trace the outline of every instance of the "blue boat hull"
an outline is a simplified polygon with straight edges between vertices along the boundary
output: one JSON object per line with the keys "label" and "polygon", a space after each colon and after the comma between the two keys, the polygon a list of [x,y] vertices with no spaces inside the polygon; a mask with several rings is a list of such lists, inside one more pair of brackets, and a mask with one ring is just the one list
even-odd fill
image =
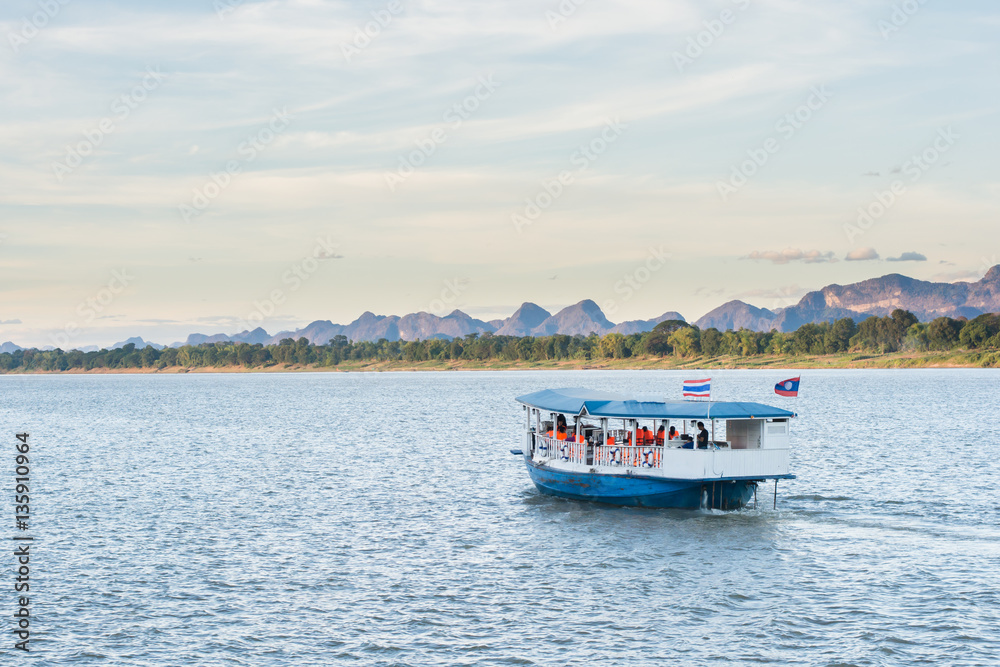
{"label": "blue boat hull", "polygon": [[747,505],[753,496],[757,480],[716,481],[708,480],[675,480],[637,476],[582,473],[571,473],[538,466],[525,457],[526,465],[531,479],[540,492],[557,497],[628,506],[660,508],[697,509],[702,507],[725,510],[739,509]]}

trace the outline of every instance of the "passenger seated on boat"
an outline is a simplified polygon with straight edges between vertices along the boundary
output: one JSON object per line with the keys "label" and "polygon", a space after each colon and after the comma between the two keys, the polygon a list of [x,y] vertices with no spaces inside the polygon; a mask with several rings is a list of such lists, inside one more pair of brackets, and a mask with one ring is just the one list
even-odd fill
{"label": "passenger seated on boat", "polygon": [[674,426],[671,426],[668,434],[668,438],[669,440],[673,440],[679,437],[680,434],[679,434]]}
{"label": "passenger seated on boat", "polygon": [[655,439],[655,444],[659,446],[663,446],[665,439],[665,427],[661,424],[656,434]]}
{"label": "passenger seated on boat", "polygon": [[653,436],[647,427],[643,426],[639,435],[639,445],[642,446],[651,445],[653,442]]}
{"label": "passenger seated on boat", "polygon": [[697,444],[698,448],[706,448],[707,450],[709,439],[709,433],[706,429],[703,422],[698,421],[697,426],[699,430],[697,437]]}
{"label": "passenger seated on boat", "polygon": [[609,446],[613,446],[615,443],[615,437],[612,435],[608,435],[606,443]]}
{"label": "passenger seated on boat", "polygon": [[565,424],[561,424],[558,428],[556,436],[556,440],[566,440],[567,437]]}
{"label": "passenger seated on boat", "polygon": [[695,445],[695,441],[692,435],[686,433],[682,435],[679,435],[679,438],[682,443],[681,448],[686,449],[694,449]]}

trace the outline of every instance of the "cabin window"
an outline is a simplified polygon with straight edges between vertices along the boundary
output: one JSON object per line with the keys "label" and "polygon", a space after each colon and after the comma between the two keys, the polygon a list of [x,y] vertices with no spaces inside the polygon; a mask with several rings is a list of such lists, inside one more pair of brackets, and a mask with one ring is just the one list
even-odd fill
{"label": "cabin window", "polygon": [[740,420],[726,420],[726,427],[727,439],[732,449],[755,449],[761,447],[762,420],[752,420],[742,419]]}

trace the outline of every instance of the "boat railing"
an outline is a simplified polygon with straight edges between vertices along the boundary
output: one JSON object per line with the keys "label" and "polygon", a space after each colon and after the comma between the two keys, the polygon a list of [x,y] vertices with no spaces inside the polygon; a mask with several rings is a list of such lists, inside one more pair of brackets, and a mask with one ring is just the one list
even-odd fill
{"label": "boat railing", "polygon": [[597,446],[566,440],[560,440],[554,437],[535,434],[535,457],[544,460],[558,460],[589,465],[636,468],[661,468],[664,447],[660,445],[631,446],[620,444]]}
{"label": "boat railing", "polygon": [[665,446],[652,445],[634,446],[614,444],[597,446],[546,436],[536,435],[534,459],[544,461],[556,461],[623,470],[669,470],[686,477],[700,478],[718,476],[724,473],[729,476],[750,477],[788,471],[788,449],[733,449],[729,447],[714,445],[707,449],[682,449],[669,443]]}
{"label": "boat railing", "polygon": [[554,437],[536,435],[536,451],[539,458],[550,460],[555,459],[587,464],[587,443],[581,443],[568,440],[560,440]]}
{"label": "boat railing", "polygon": [[642,446],[628,446],[615,444],[595,447],[594,464],[615,467],[642,468],[661,468],[663,447],[654,445]]}
{"label": "boat railing", "polygon": [[[616,445],[623,446],[631,446],[632,438],[632,432],[628,430],[616,429],[607,430],[608,439],[613,438]],[[683,442],[678,435],[674,440],[669,440],[665,443],[661,439],[656,439],[654,434],[654,441],[653,445],[647,444],[644,446],[663,446],[664,444],[669,447],[680,447]]]}

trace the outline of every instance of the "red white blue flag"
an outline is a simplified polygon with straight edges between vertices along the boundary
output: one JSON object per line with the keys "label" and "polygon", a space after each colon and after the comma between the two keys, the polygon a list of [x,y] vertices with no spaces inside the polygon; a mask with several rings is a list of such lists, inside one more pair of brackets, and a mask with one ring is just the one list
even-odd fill
{"label": "red white blue flag", "polygon": [[797,397],[799,391],[800,377],[795,377],[776,384],[775,387],[775,393],[782,396],[791,397]]}
{"label": "red white blue flag", "polygon": [[683,386],[683,396],[688,397],[710,398],[711,389],[710,388],[710,377],[709,379],[689,381],[684,381]]}

